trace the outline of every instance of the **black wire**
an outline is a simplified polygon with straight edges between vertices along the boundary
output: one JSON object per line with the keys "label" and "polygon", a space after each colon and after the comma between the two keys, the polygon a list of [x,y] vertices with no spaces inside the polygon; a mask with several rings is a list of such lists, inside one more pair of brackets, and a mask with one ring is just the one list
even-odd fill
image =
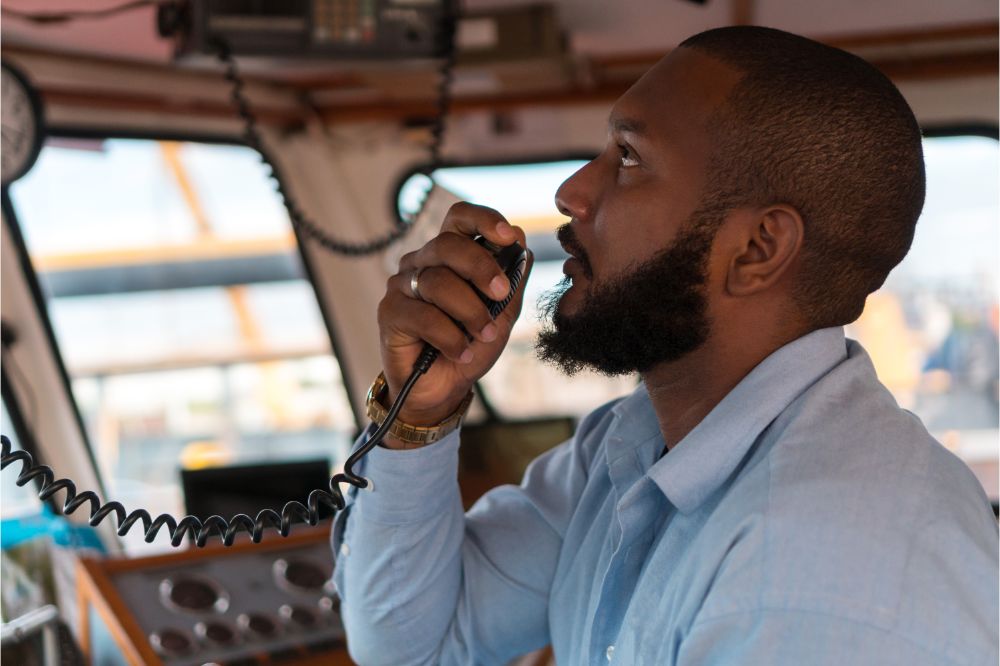
{"label": "black wire", "polygon": [[[90,503],[90,525],[95,526],[113,513],[118,521],[118,535],[123,536],[138,522],[142,522],[146,542],[152,542],[161,528],[166,527],[171,536],[171,544],[176,547],[182,543],[185,535],[189,532],[198,547],[203,547],[214,532],[222,536],[224,545],[231,546],[241,530],[247,532],[254,543],[259,543],[267,526],[275,527],[283,537],[289,535],[293,518],[301,518],[311,525],[318,524],[321,505],[340,511],[347,505],[338,484],[345,483],[363,489],[369,486],[369,480],[354,473],[353,466],[384,439],[416,382],[431,367],[440,352],[429,344],[425,344],[407,380],[402,387],[382,423],[371,436],[347,458],[343,472],[335,475],[328,481],[329,492],[318,489],[309,493],[306,506],[297,501],[286,502],[280,513],[264,508],[253,518],[245,514],[237,514],[228,520],[215,514],[203,521],[196,516],[188,515],[178,521],[168,514],[160,514],[155,520],[144,508],[127,513],[122,503],[111,501],[102,505],[99,497],[92,491],[77,492],[75,484],[70,479],[56,479],[50,467],[35,464],[30,454],[24,451],[12,451],[10,439],[0,434],[0,471],[19,459],[23,465],[15,483],[20,487],[39,476],[42,487],[38,494],[39,498],[46,501],[61,489],[66,491],[62,513],[69,514],[85,503]],[[510,303],[524,276],[527,252],[515,242],[495,255],[510,280],[511,289],[506,298],[495,302],[482,295],[493,319]],[[483,245],[492,249],[486,239],[478,238]]]}
{"label": "black wire", "polygon": [[104,18],[142,7],[172,4],[174,0],[133,0],[109,7],[95,10],[72,10],[49,12],[31,12],[22,10],[6,8],[0,8],[0,14],[13,18],[25,20],[35,23],[49,25],[81,19],[95,19]]}
{"label": "black wire", "polygon": [[451,87],[456,54],[454,43],[456,16],[446,15],[442,22],[443,59],[439,69],[437,93],[436,113],[431,125],[430,161],[424,173],[430,180],[415,211],[404,218],[396,216],[396,226],[385,236],[366,242],[351,243],[335,239],[306,216],[288,190],[274,166],[268,158],[257,125],[257,119],[243,91],[245,86],[229,47],[224,40],[215,40],[219,61],[225,66],[224,78],[232,84],[231,100],[244,123],[243,140],[260,155],[261,162],[268,168],[268,175],[276,184],[276,190],[284,205],[292,223],[301,235],[314,241],[326,250],[336,254],[353,257],[365,256],[381,251],[402,238],[426,209],[435,185],[433,175],[442,162],[441,152],[451,100]]}
{"label": "black wire", "polygon": [[[451,104],[451,86],[456,55],[454,40],[458,9],[444,14],[441,27],[441,62],[437,90],[436,115],[431,125],[430,162],[424,173],[431,181],[421,198],[416,210],[403,218],[393,215],[397,222],[394,228],[385,236],[369,241],[352,243],[335,239],[306,216],[290,193],[271,161],[267,158],[262,138],[257,127],[257,119],[243,91],[245,86],[229,47],[223,40],[215,40],[219,59],[225,67],[225,78],[232,84],[231,99],[245,126],[243,137],[246,143],[257,151],[266,167],[292,223],[303,237],[309,238],[325,249],[333,253],[353,257],[365,256],[379,252],[402,238],[410,229],[426,208],[435,185],[433,175],[441,163],[441,153],[447,118]],[[102,18],[142,7],[174,4],[172,0],[134,0],[103,9],[38,13],[6,8],[0,9],[3,15],[42,24],[55,24],[83,18]]]}
{"label": "black wire", "polygon": [[[155,519],[143,508],[127,513],[121,502],[113,501],[102,504],[98,494],[89,490],[78,493],[75,485],[70,479],[57,479],[49,466],[34,463],[32,456],[24,450],[13,451],[8,436],[0,435],[0,471],[16,461],[21,461],[21,470],[15,482],[19,487],[40,476],[39,498],[46,501],[61,490],[65,491],[63,514],[70,514],[85,503],[90,505],[90,526],[96,526],[113,513],[118,521],[118,536],[125,536],[136,523],[142,522],[146,542],[152,542],[164,526],[170,534],[172,547],[179,547],[188,533],[200,548],[213,533],[218,533],[229,547],[241,531],[247,532],[254,543],[259,543],[267,526],[275,527],[283,537],[289,534],[293,519],[301,518],[311,525],[318,524],[320,505],[340,511],[347,505],[339,486],[342,482],[363,489],[369,486],[369,481],[353,472],[354,465],[383,440],[416,382],[432,365],[440,352],[426,344],[414,367],[379,428],[347,458],[343,472],[333,476],[328,483],[329,491],[318,489],[310,492],[305,505],[297,501],[287,502],[279,513],[271,509],[263,509],[253,518],[245,514],[237,514],[228,520],[215,514],[203,521],[192,514],[178,520],[168,514],[160,514]],[[403,236],[413,223],[401,221],[391,233],[380,239],[359,244],[344,243],[331,238],[304,216],[288,193],[276,171],[265,155],[255,116],[242,92],[244,85],[228,47],[219,43],[219,58],[226,66],[225,78],[233,84],[231,98],[245,123],[244,138],[249,145],[257,150],[277,185],[277,190],[299,232],[331,251],[350,256],[360,256],[379,251]],[[441,160],[440,151],[450,104],[450,87],[455,56],[454,41],[455,16],[445,16],[443,31],[445,51],[438,91],[438,112],[431,129],[431,161],[426,174],[431,177]],[[154,2],[139,0],[101,12],[118,11]],[[433,184],[433,180],[411,221],[415,220],[426,206]],[[32,15],[31,20],[55,22],[40,15]],[[511,296],[495,306],[500,310],[511,300]],[[520,277],[512,280],[513,292]],[[70,16],[64,16],[57,20],[69,20]]]}
{"label": "black wire", "polygon": [[345,483],[362,489],[368,487],[369,481],[353,472],[354,465],[383,440],[416,382],[429,368],[438,355],[437,350],[427,344],[379,429],[348,457],[343,472],[335,475],[328,481],[329,492],[319,489],[311,491],[305,505],[297,501],[286,502],[280,513],[270,509],[263,509],[253,518],[245,514],[238,514],[229,519],[214,515],[202,520],[192,514],[178,520],[168,514],[161,514],[154,519],[144,508],[127,513],[123,505],[115,500],[103,504],[93,491],[77,492],[75,484],[69,479],[56,479],[53,470],[45,465],[35,464],[30,453],[14,449],[7,435],[0,435],[0,471],[15,461],[21,461],[21,470],[15,482],[19,487],[40,476],[41,486],[37,496],[45,502],[62,489],[66,491],[62,512],[69,515],[86,502],[90,504],[90,526],[96,526],[111,514],[116,516],[119,536],[125,536],[135,524],[142,522],[146,542],[151,543],[163,527],[170,533],[172,547],[180,546],[186,534],[190,534],[198,547],[204,547],[212,533],[220,535],[225,546],[231,546],[241,531],[247,532],[254,543],[259,543],[267,526],[275,527],[284,538],[289,535],[293,519],[298,518],[313,526],[319,523],[320,505],[340,511],[347,505],[338,484]]}

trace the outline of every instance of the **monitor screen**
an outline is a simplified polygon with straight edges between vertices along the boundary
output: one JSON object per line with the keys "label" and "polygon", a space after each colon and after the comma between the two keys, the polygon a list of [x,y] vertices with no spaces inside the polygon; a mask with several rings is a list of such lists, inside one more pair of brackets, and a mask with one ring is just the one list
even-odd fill
{"label": "monitor screen", "polygon": [[[281,462],[208,468],[180,471],[187,513],[203,520],[212,515],[219,515],[227,519],[241,512],[254,518],[261,509],[269,508],[279,512],[288,501],[295,500],[305,504],[310,492],[316,489],[329,490],[330,463],[322,458],[295,462]],[[320,517],[324,518],[334,515],[332,510],[321,506]]]}

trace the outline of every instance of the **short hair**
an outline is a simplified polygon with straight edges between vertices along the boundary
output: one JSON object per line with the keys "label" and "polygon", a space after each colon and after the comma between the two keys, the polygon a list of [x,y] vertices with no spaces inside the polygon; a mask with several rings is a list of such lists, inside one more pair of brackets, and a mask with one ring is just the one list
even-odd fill
{"label": "short hair", "polygon": [[879,288],[908,251],[924,201],[925,177],[920,128],[910,108],[895,85],[872,65],[847,52],[780,30],[754,26],[737,26],[710,30],[688,38],[680,46],[701,52],[733,68],[742,75],[722,105],[707,120],[713,144],[706,195],[727,210],[742,206],[784,203],[796,208],[805,222],[801,272],[792,292],[793,302],[812,329],[848,324],[861,315],[867,295]]}

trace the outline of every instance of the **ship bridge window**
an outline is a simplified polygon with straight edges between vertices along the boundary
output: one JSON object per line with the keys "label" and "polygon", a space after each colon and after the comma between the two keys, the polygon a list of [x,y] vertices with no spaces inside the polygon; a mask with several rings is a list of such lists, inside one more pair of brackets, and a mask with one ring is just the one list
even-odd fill
{"label": "ship bridge window", "polygon": [[[183,516],[184,508],[179,481],[179,469],[322,457],[334,467],[344,459],[356,426],[326,325],[287,216],[256,153],[246,147],[185,141],[55,138],[47,144],[33,170],[11,188],[11,198],[27,250],[45,296],[49,318],[109,496],[127,507]],[[143,547],[141,529],[128,534],[126,548]],[[165,537],[156,539],[155,548],[169,547]]]}
{"label": "ship bridge window", "polygon": [[[926,137],[924,145],[928,184],[926,201],[911,250],[905,260],[892,272],[883,288],[870,296],[863,315],[846,330],[849,336],[857,339],[868,349],[880,377],[903,407],[917,413],[931,432],[971,466],[993,501],[997,500],[998,374],[998,275],[1000,239],[997,139],[973,134]],[[555,229],[567,220],[555,211],[553,200],[557,186],[585,162],[573,160],[542,163],[451,167],[435,171],[435,181],[462,199],[493,207],[524,228],[536,257],[523,312],[508,347],[482,384],[501,417],[521,417],[560,413],[580,416],[596,406],[628,391],[636,384],[637,377],[610,379],[590,373],[570,379],[535,359],[534,338],[539,327],[537,297],[555,286],[562,276],[561,265],[565,257],[554,238]],[[416,174],[404,182],[397,201],[401,213],[416,209],[427,178]]]}
{"label": "ship bridge window", "polygon": [[1000,282],[1000,169],[998,162],[998,142],[995,137],[970,135],[945,135],[925,137],[924,150],[927,178],[926,200],[910,251],[902,263],[892,271],[882,289],[869,296],[862,316],[847,329],[849,336],[858,339],[867,350],[883,383],[889,388],[900,405],[916,414],[935,437],[970,465],[996,507],[998,496],[998,377],[1000,370],[998,351],[998,286]]}

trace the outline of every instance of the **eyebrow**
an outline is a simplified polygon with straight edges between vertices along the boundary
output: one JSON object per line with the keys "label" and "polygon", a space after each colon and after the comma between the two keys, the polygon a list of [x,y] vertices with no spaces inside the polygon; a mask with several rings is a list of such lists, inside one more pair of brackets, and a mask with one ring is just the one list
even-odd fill
{"label": "eyebrow", "polygon": [[609,129],[614,132],[621,133],[625,133],[644,134],[646,127],[646,122],[639,120],[630,118],[618,117],[610,117],[608,123]]}

